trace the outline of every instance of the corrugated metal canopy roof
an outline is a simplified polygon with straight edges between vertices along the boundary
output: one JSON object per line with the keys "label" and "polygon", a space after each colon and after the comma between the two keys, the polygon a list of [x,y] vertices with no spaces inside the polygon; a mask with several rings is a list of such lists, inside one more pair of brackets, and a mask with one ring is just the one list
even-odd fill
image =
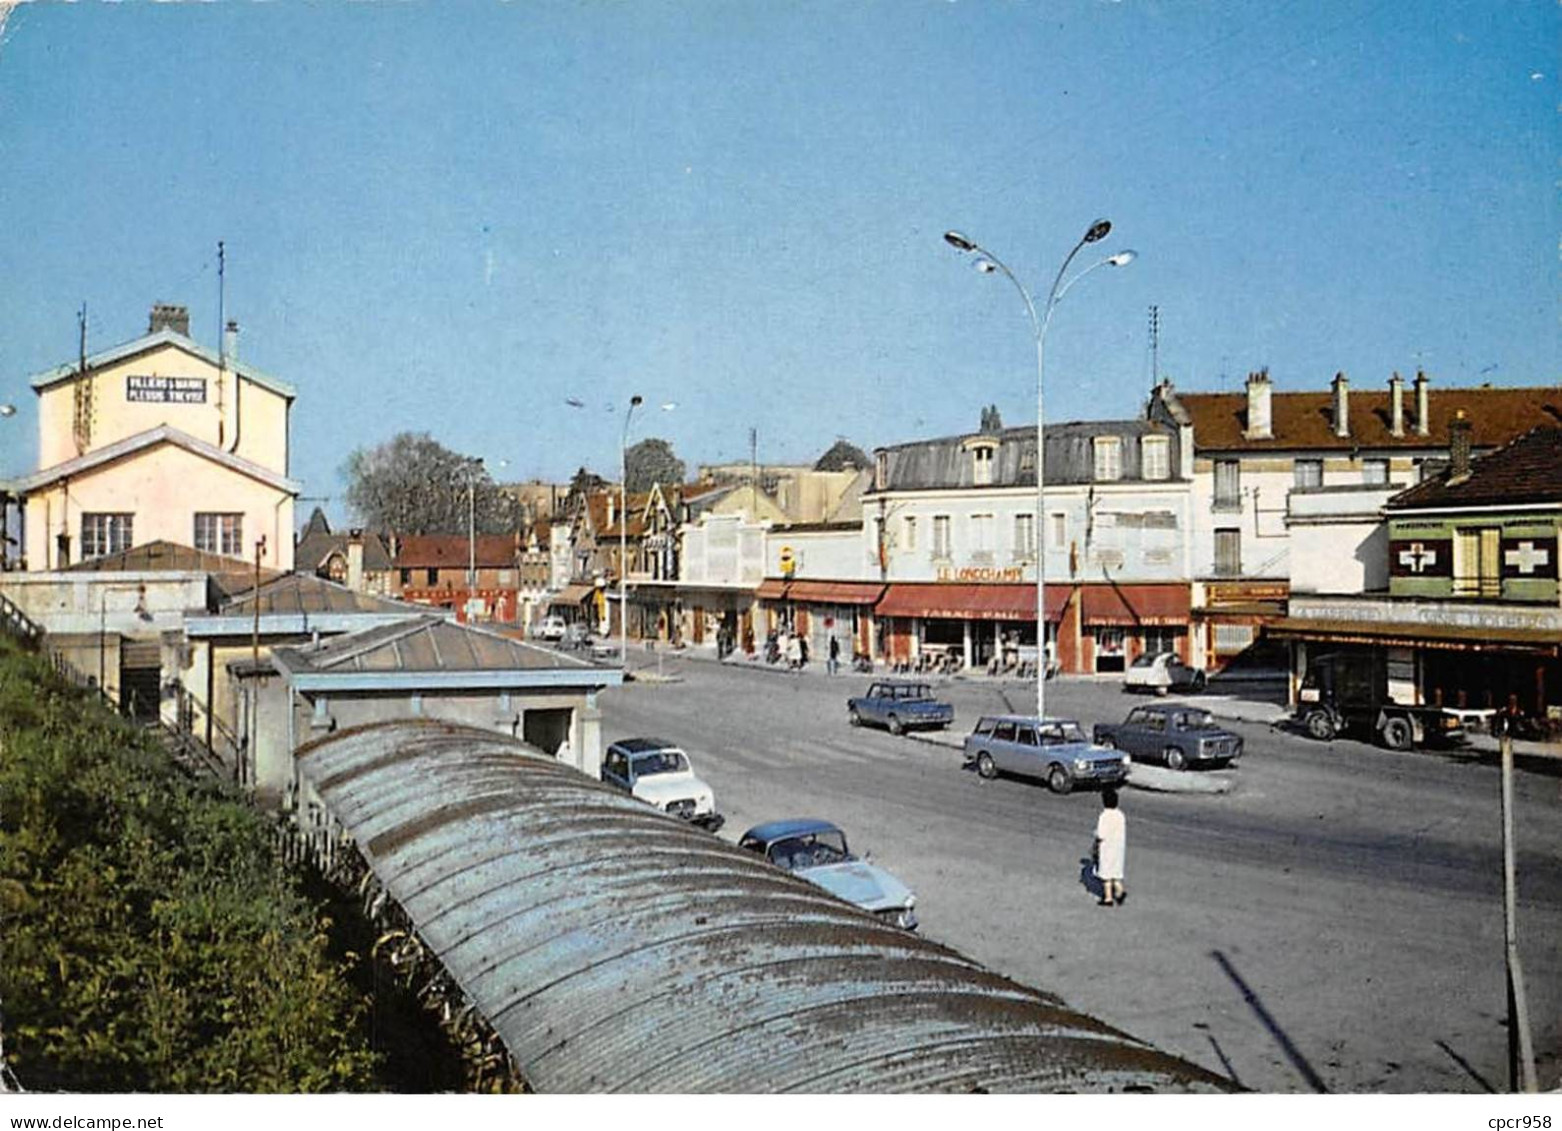
{"label": "corrugated metal canopy roof", "polygon": [[494,672],[572,669],[591,670],[593,665],[562,653],[461,624],[441,616],[424,615],[307,645],[276,650],[284,665],[292,672]]}
{"label": "corrugated metal canopy roof", "polygon": [[225,616],[249,616],[254,614],[258,600],[261,614],[343,613],[401,614],[413,617],[427,611],[425,607],[358,591],[309,573],[293,573],[262,584],[258,591],[254,589],[236,595],[222,605],[220,612]]}
{"label": "corrugated metal canopy roof", "polygon": [[1067,1008],[1056,998],[997,976],[951,950],[891,927],[707,833],[665,816],[515,742],[489,733],[422,720],[351,729],[302,748],[297,765],[463,991],[496,1030],[530,1085],[547,1092],[819,1092],[1111,1090],[1211,1090],[1231,1085]]}

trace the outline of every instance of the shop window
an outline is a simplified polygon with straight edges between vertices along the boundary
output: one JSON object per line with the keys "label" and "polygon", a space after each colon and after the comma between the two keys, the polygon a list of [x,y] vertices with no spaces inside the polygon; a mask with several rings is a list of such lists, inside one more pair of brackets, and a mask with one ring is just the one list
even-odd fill
{"label": "shop window", "polygon": [[1240,509],[1241,503],[1240,472],[1240,463],[1236,460],[1217,460],[1214,467],[1214,508],[1226,510]]}
{"label": "shop window", "polygon": [[1094,439],[1094,478],[1098,481],[1114,481],[1122,478],[1121,439],[1115,436],[1101,436]]}
{"label": "shop window", "polygon": [[128,550],[133,544],[133,513],[120,513],[88,512],[81,515],[81,554],[83,560],[99,557]]}
{"label": "shop window", "polygon": [[1169,438],[1164,436],[1146,436],[1141,439],[1141,475],[1146,480],[1164,480],[1170,477],[1169,452]]}
{"label": "shop window", "polygon": [[1217,654],[1226,655],[1242,652],[1254,643],[1257,634],[1253,625],[1245,624],[1231,624],[1217,623],[1213,625],[1214,631],[1214,647]]}
{"label": "shop window", "polygon": [[197,512],[194,517],[194,545],[197,550],[241,559],[244,555],[243,534],[243,514],[236,513]]}
{"label": "shop window", "polygon": [[1322,487],[1323,479],[1323,461],[1316,459],[1297,459],[1293,465],[1293,487],[1302,489]]}
{"label": "shop window", "polygon": [[1219,529],[1214,532],[1214,571],[1217,576],[1236,576],[1241,574],[1241,542],[1239,529]]}

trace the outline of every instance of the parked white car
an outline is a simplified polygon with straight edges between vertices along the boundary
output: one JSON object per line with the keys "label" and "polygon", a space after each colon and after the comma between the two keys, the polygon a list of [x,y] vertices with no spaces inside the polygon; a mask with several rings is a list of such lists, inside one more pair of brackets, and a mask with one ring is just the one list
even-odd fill
{"label": "parked white car", "polygon": [[667,813],[701,825],[714,831],[725,821],[715,810],[713,789],[695,774],[686,753],[672,743],[656,738],[628,738],[612,743],[604,754],[601,771],[602,780]]}
{"label": "parked white car", "polygon": [[1140,691],[1163,695],[1172,690],[1202,691],[1205,686],[1206,676],[1203,670],[1184,664],[1173,652],[1147,653],[1135,659],[1125,674],[1123,687],[1127,691]]}
{"label": "parked white car", "polygon": [[533,635],[538,639],[554,641],[563,641],[567,632],[567,625],[564,619],[557,615],[549,615],[536,625]]}

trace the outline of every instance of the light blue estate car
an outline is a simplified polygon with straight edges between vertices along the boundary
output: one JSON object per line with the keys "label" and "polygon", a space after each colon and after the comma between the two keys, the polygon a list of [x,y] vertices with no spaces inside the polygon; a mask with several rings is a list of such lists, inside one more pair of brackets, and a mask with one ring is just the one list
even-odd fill
{"label": "light blue estate car", "polygon": [[896,735],[913,728],[946,728],[953,722],[954,712],[951,704],[935,699],[928,684],[893,680],[882,680],[873,683],[866,694],[849,699],[847,703],[850,721],[855,727],[868,723],[884,726]]}
{"label": "light blue estate car", "polygon": [[829,821],[809,818],[773,821],[752,828],[739,839],[739,846],[763,856],[772,863],[877,916],[882,922],[908,930],[916,930],[915,895],[906,885],[884,869],[851,854],[843,831]]}
{"label": "light blue estate car", "polygon": [[1070,792],[1079,781],[1102,785],[1118,785],[1127,778],[1131,758],[1124,752],[1092,743],[1077,721],[1052,718],[1038,721],[1035,716],[990,716],[981,718],[963,743],[967,762],[974,762],[980,777],[991,779],[1002,771],[1043,780],[1052,791],[1061,794]]}

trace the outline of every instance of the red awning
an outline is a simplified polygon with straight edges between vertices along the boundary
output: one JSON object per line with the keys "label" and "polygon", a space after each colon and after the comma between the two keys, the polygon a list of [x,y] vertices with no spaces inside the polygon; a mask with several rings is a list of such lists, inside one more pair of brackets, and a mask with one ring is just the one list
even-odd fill
{"label": "red awning", "polygon": [[851,605],[874,605],[884,593],[885,585],[881,583],[865,582],[843,582],[798,580],[792,582],[786,592],[786,600],[824,604]]}
{"label": "red awning", "polygon": [[[891,585],[874,611],[880,616],[1016,621],[1035,621],[1036,591],[1034,585],[996,584],[900,583]],[[1070,597],[1071,586],[1059,585],[1046,588],[1047,618],[1050,624],[1059,621]]]}
{"label": "red awning", "polygon": [[785,594],[788,584],[785,579],[767,578],[761,584],[756,592],[756,597],[761,600],[781,600]]}
{"label": "red awning", "polygon": [[1093,584],[1082,587],[1082,618],[1084,624],[1133,626],[1138,625],[1184,625],[1190,620],[1190,588],[1185,585],[1124,585],[1118,586]]}

